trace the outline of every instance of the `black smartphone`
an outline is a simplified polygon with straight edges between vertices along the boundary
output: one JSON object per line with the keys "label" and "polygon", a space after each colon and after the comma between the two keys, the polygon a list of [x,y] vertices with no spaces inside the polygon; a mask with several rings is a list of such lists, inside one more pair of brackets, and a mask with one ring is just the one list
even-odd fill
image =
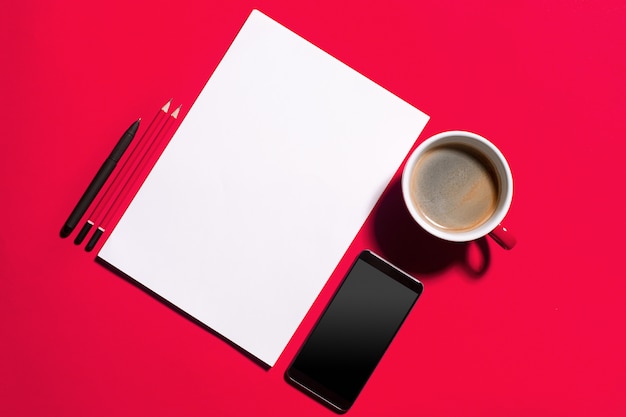
{"label": "black smartphone", "polygon": [[351,407],[390,344],[401,325],[423,290],[423,286],[419,281],[395,267],[371,251],[363,251],[355,261],[338,289],[286,372],[286,378],[290,383],[337,412],[344,413]]}

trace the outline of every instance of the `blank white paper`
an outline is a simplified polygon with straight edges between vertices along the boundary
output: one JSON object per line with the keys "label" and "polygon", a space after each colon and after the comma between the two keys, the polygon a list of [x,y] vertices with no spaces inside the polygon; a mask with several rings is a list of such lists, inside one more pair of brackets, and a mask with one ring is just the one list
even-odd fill
{"label": "blank white paper", "polygon": [[270,366],[274,364],[428,120],[428,116],[256,10],[252,12],[147,179],[98,256]]}

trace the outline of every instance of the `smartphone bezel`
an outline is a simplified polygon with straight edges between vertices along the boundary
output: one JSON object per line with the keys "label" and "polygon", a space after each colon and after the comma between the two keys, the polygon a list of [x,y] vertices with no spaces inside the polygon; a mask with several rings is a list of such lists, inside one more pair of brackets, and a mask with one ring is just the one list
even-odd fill
{"label": "smartphone bezel", "polygon": [[[338,413],[345,413],[353,404],[355,400],[349,400],[342,397],[324,385],[294,367],[295,363],[311,336],[316,330],[323,319],[327,311],[334,301],[359,260],[361,260],[383,273],[387,277],[392,279],[413,291],[417,294],[416,299],[407,310],[398,328],[385,348],[385,352],[393,340],[399,329],[423,291],[423,284],[412,276],[396,267],[381,257],[370,250],[363,250],[356,258],[333,295],[289,366],[285,374],[287,381],[315,399],[321,402]],[[365,382],[371,377],[370,373]]]}

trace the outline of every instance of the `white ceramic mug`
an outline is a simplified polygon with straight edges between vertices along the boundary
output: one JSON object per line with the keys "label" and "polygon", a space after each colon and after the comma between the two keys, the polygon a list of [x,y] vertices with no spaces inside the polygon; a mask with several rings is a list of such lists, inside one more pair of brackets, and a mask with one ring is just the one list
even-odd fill
{"label": "white ceramic mug", "polygon": [[459,242],[467,242],[489,235],[505,249],[511,249],[516,243],[514,236],[501,224],[510,207],[513,194],[513,181],[510,168],[503,154],[488,140],[474,133],[463,131],[450,131],[437,134],[426,140],[418,146],[408,159],[402,174],[402,194],[409,213],[422,228],[434,236],[450,241]]}

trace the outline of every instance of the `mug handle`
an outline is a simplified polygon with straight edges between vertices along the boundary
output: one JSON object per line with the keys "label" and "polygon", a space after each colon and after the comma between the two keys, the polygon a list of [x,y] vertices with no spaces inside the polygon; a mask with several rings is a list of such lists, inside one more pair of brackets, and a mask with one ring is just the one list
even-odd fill
{"label": "mug handle", "polygon": [[505,249],[508,250],[512,249],[516,244],[517,240],[511,232],[505,227],[500,223],[496,228],[489,233],[489,236],[497,242],[501,246]]}

